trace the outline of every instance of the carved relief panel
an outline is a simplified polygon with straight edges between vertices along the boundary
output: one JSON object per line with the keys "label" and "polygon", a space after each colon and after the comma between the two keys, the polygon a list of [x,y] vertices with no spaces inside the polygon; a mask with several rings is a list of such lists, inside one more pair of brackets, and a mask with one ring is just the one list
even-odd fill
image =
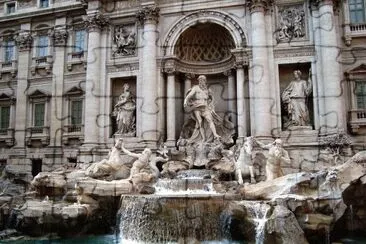
{"label": "carved relief panel", "polygon": [[137,39],[137,33],[135,24],[125,24],[123,25],[119,25],[114,27],[113,38],[113,48],[112,53],[115,58],[117,57],[130,56],[136,55]]}
{"label": "carved relief panel", "polygon": [[298,41],[307,40],[308,38],[306,19],[306,13],[304,4],[299,4],[295,5],[287,5],[277,6],[276,36],[277,42],[283,42]]}

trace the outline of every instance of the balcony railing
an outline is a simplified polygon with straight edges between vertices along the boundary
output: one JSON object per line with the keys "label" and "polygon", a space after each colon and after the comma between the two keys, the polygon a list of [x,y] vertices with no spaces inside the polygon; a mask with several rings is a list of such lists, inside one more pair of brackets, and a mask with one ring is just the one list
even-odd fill
{"label": "balcony railing", "polygon": [[351,24],[350,27],[351,31],[354,32],[366,32],[366,23],[360,23],[358,24]]}
{"label": "balcony railing", "polygon": [[64,144],[68,144],[70,139],[74,139],[78,140],[82,142],[84,139],[84,125],[65,125],[63,128],[63,135],[62,139]]}
{"label": "balcony railing", "polygon": [[49,56],[35,57],[32,58],[31,72],[34,76],[36,74],[36,70],[39,69],[45,69],[47,73],[50,73],[52,68],[53,58],[51,55],[47,55]]}
{"label": "balcony railing", "polygon": [[365,126],[366,128],[366,109],[357,109],[349,111],[349,124],[351,128],[352,132],[357,133],[357,132],[359,128]]}
{"label": "balcony railing", "polygon": [[48,145],[50,140],[49,127],[45,126],[41,127],[31,127],[27,128],[26,133],[26,137],[27,145],[30,146],[31,146],[33,142],[38,141],[40,141],[43,146],[47,146]]}
{"label": "balcony railing", "polygon": [[15,141],[14,138],[14,129],[10,128],[1,128],[0,131],[0,142],[5,142],[7,146],[11,147],[12,146],[13,146]]}
{"label": "balcony railing", "polygon": [[9,61],[1,63],[0,70],[0,78],[2,73],[11,73],[14,78],[16,76],[17,68],[17,60],[11,60],[13,61]]}
{"label": "balcony railing", "polygon": [[86,68],[86,62],[87,52],[85,51],[81,51],[83,52],[72,52],[68,53],[68,56],[67,67],[69,71],[72,71],[74,65],[80,65],[80,64],[84,65],[85,70]]}

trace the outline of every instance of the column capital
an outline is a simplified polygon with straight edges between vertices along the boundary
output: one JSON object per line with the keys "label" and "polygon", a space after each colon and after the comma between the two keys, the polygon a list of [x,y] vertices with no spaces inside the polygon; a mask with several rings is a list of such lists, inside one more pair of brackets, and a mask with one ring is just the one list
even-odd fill
{"label": "column capital", "polygon": [[53,41],[53,45],[56,46],[60,46],[62,47],[66,45],[68,34],[68,30],[67,32],[66,26],[55,26],[51,31],[50,35]]}
{"label": "column capital", "polygon": [[175,61],[174,59],[167,59],[164,64],[163,68],[163,72],[169,74],[167,75],[173,74],[177,72],[176,70],[176,66]]}
{"label": "column capital", "polygon": [[185,73],[184,75],[186,80],[189,79],[187,80],[191,80],[195,78],[195,74],[191,73]]}
{"label": "column capital", "polygon": [[32,36],[30,32],[31,31],[24,30],[20,30],[22,31],[18,32],[17,36],[15,36],[15,40],[17,44],[18,48],[18,49],[20,52],[24,51],[28,51],[31,49],[33,40]]}
{"label": "column capital", "polygon": [[168,76],[174,75],[178,73],[176,69],[174,68],[176,67],[166,67],[165,66],[164,71]]}
{"label": "column capital", "polygon": [[310,2],[312,6],[313,7],[318,8],[325,5],[332,5],[335,12],[338,8],[339,10],[340,5],[340,1],[338,0],[310,0]]}
{"label": "column capital", "polygon": [[136,12],[136,17],[141,24],[143,24],[146,22],[157,23],[159,18],[159,16],[160,8],[155,5],[150,5],[152,6],[145,6],[138,10],[137,14]]}
{"label": "column capital", "polygon": [[264,12],[268,10],[272,5],[273,4],[273,0],[248,0],[246,4],[248,6],[251,13],[258,12]]}
{"label": "column capital", "polygon": [[89,32],[102,30],[103,28],[109,24],[109,18],[103,15],[102,13],[98,12],[93,12],[95,13],[88,14],[84,19],[85,24],[89,31]]}
{"label": "column capital", "polygon": [[224,71],[223,74],[228,77],[233,76],[233,73],[231,69],[230,70]]}

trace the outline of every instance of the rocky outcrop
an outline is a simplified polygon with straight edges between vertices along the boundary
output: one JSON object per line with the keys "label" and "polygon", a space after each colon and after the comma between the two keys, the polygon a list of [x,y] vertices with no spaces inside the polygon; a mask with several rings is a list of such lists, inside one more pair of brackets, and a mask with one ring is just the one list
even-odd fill
{"label": "rocky outcrop", "polygon": [[345,195],[358,184],[364,185],[366,172],[362,164],[366,163],[366,152],[360,152],[350,159],[345,164],[315,173],[297,173],[288,175],[269,181],[263,182],[253,185],[247,185],[240,189],[241,194],[247,199],[259,199],[266,200],[289,210],[296,216],[297,222],[305,232],[307,237],[325,235],[331,231],[337,222],[345,213],[347,206],[344,201]]}

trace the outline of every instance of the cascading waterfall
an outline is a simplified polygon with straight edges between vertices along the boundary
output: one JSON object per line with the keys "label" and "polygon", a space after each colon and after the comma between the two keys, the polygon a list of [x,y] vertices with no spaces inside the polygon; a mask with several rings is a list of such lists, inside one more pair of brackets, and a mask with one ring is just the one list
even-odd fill
{"label": "cascading waterfall", "polygon": [[152,243],[169,243],[188,238],[201,241],[210,240],[222,240],[220,226],[217,224],[220,220],[220,214],[224,207],[225,202],[222,197],[217,199],[212,197],[206,198],[201,198],[179,197],[153,196],[123,196],[121,201],[120,210],[119,238],[123,244],[125,240],[132,241],[138,241]]}
{"label": "cascading waterfall", "polygon": [[254,202],[246,202],[246,204],[245,204],[249,214],[250,214],[255,225],[255,236],[256,244],[263,244],[265,239],[265,228],[267,220],[268,220],[267,215],[272,206],[269,205],[264,203],[258,202],[252,201]]}
{"label": "cascading waterfall", "polygon": [[352,204],[349,206],[350,210],[350,229],[353,233],[354,229],[354,215],[353,206]]}

